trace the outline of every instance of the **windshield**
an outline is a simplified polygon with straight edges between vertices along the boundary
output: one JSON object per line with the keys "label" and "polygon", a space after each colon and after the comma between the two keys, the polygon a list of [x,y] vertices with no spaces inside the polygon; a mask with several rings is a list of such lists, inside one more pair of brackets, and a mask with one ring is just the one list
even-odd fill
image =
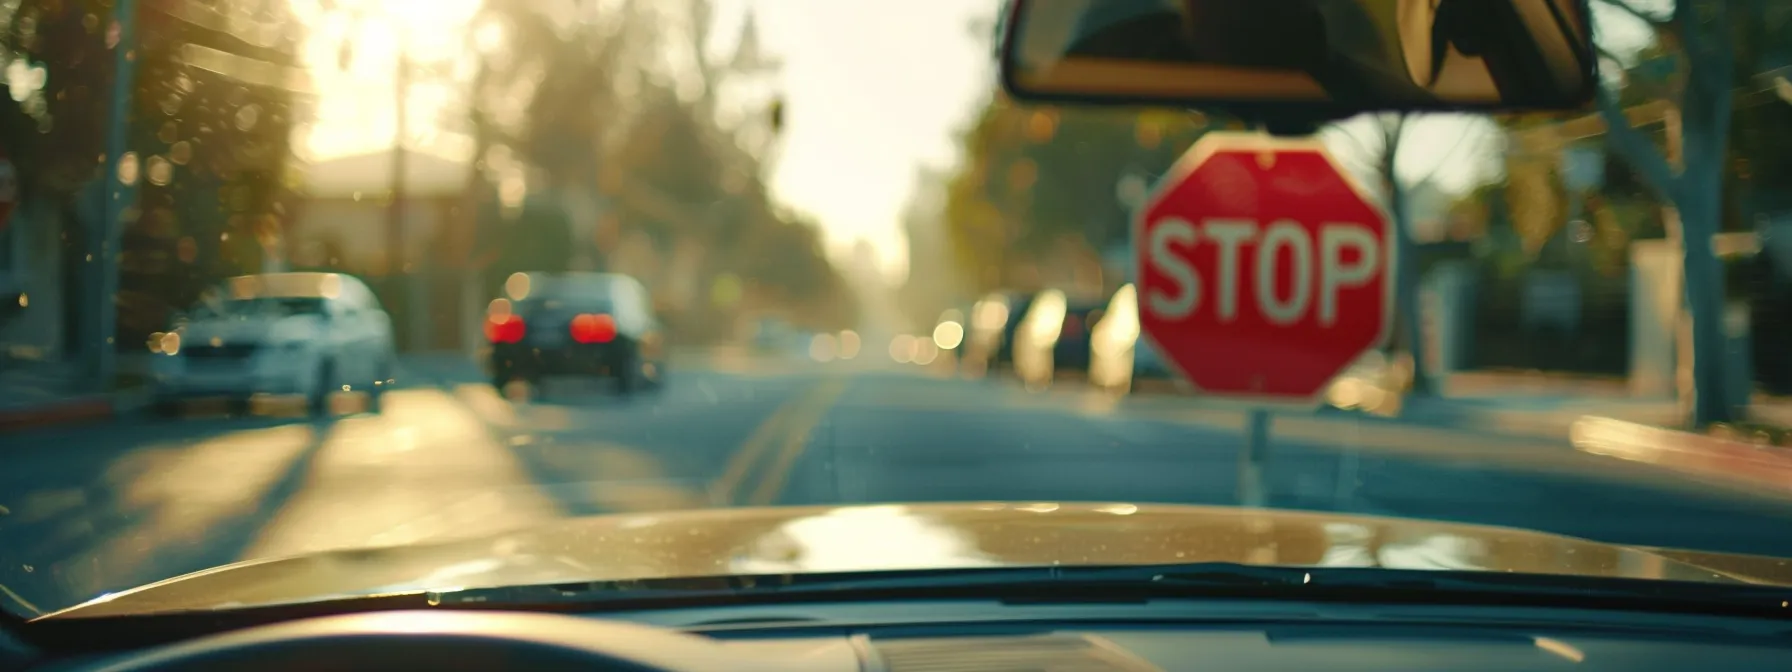
{"label": "windshield", "polygon": [[326,312],[327,304],[324,299],[299,297],[297,298],[264,298],[244,299],[210,302],[202,302],[194,312],[196,317],[239,317],[305,315],[320,315]]}
{"label": "windshield", "polygon": [[[1684,52],[1672,0],[1593,0],[1607,105],[1574,114],[1365,114],[1319,129],[1320,166],[1220,157],[1205,201],[1257,208],[1152,236],[1144,225],[1173,202],[1196,142],[1251,130],[1222,111],[1022,105],[998,91],[993,43],[1005,3],[994,0],[356,1],[19,0],[0,7],[0,324],[0,611],[32,617],[200,570],[349,549],[384,549],[341,562],[263,566],[241,603],[416,588],[695,575],[1040,564],[1251,563],[1687,578],[1686,565],[1747,574],[1736,554],[1792,559],[1792,157],[1790,25],[1780,3],[1730,3],[1723,59]],[[1308,241],[1253,190],[1272,184],[1343,199],[1292,218],[1365,225]],[[324,298],[230,298],[281,277],[333,302],[329,320],[214,319],[324,313]],[[1119,27],[1186,3],[1116,3]],[[1727,66],[1715,93],[1688,90],[1688,74]],[[1212,311],[1217,321],[1165,328],[1176,311]],[[1323,261],[1311,277],[1273,271],[1295,259]],[[1194,271],[1234,262],[1240,272],[1221,284]],[[1296,348],[1269,328],[1309,329]]]}
{"label": "windshield", "polygon": [[615,280],[607,276],[598,274],[564,274],[560,275],[528,274],[527,290],[511,293],[513,308],[522,311],[534,309],[603,312],[614,310],[614,296],[618,291]]}

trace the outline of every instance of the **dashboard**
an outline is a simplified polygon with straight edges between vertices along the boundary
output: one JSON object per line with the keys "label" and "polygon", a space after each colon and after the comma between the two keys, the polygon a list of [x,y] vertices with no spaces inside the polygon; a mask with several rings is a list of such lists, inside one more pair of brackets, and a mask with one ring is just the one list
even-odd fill
{"label": "dashboard", "polygon": [[1140,604],[1010,604],[976,599],[765,606],[752,605],[605,613],[600,616],[498,611],[393,611],[327,616],[238,629],[142,650],[50,658],[19,667],[0,657],[0,670],[147,672],[224,669],[289,670],[429,669],[448,670],[777,670],[791,672],[924,672],[1060,670],[1083,672],[1149,672],[1161,670],[1659,670],[1792,670],[1792,625],[1777,620],[1565,609],[1155,600]]}

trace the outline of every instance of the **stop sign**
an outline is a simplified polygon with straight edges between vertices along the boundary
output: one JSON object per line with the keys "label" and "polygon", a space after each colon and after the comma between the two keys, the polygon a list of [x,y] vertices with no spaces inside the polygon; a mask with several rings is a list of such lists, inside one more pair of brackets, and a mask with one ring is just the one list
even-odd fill
{"label": "stop sign", "polygon": [[1191,384],[1205,393],[1271,404],[1316,404],[1332,379],[1368,349],[1381,345],[1390,332],[1394,289],[1392,232],[1387,216],[1336,163],[1318,140],[1288,140],[1243,133],[1210,133],[1192,147],[1139,210],[1134,238],[1141,331]]}

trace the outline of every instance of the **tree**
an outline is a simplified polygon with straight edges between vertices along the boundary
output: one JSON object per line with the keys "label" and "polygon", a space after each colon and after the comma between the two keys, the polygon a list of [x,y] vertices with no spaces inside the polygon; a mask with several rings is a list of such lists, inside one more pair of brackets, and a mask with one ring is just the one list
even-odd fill
{"label": "tree", "polygon": [[998,93],[981,110],[961,138],[961,161],[948,184],[945,214],[949,234],[963,277],[975,279],[977,291],[1012,289],[1027,282],[1022,271],[1051,258],[1067,243],[1090,251],[1129,242],[1131,209],[1115,192],[1127,175],[1156,180],[1211,126],[1204,115],[1158,110],[1137,111],[1021,105]]}
{"label": "tree", "polygon": [[472,163],[483,168],[469,177],[475,182],[491,178],[491,171],[515,162],[537,169],[551,185],[582,187],[597,183],[603,175],[602,158],[625,133],[626,121],[640,110],[623,92],[638,87],[661,46],[649,4],[630,0],[608,3],[579,3],[572,8],[545,3],[487,0],[473,18],[465,51],[470,58],[464,91],[464,127],[473,140]]}
{"label": "tree", "polygon": [[1465,129],[1454,145],[1445,151],[1438,162],[1417,179],[1403,171],[1400,153],[1407,135],[1416,123],[1414,115],[1403,113],[1382,113],[1366,115],[1322,129],[1322,137],[1339,140],[1335,145],[1345,149],[1342,156],[1372,174],[1394,227],[1397,248],[1396,291],[1395,310],[1398,342],[1402,343],[1413,361],[1412,392],[1419,394],[1430,394],[1430,380],[1424,368],[1423,337],[1417,311],[1420,273],[1409,194],[1435,181],[1439,168],[1451,162],[1466,140],[1476,134]]}
{"label": "tree", "polygon": [[[1769,13],[1767,0],[1675,0],[1666,14],[1632,0],[1602,0],[1602,4],[1641,20],[1655,30],[1658,43],[1676,49],[1680,65],[1675,73],[1681,149],[1678,166],[1648,137],[1630,124],[1619,97],[1620,92],[1602,86],[1597,95],[1599,112],[1609,124],[1605,140],[1678,215],[1683,256],[1683,280],[1692,332],[1694,396],[1690,421],[1695,427],[1730,420],[1733,414],[1725,395],[1727,376],[1743,372],[1725,372],[1725,338],[1722,318],[1726,299],[1721,268],[1712,249],[1712,236],[1719,231],[1724,211],[1725,180],[1733,119],[1733,90],[1739,77],[1747,81],[1752,73],[1738,70],[1738,44],[1759,45],[1768,24],[1785,22],[1783,9]],[[1623,56],[1605,52],[1606,60],[1623,64]]]}
{"label": "tree", "polygon": [[[136,74],[130,93],[128,147],[134,187],[123,221],[109,224],[122,227],[119,296],[90,299],[115,301],[120,311],[116,344],[141,343],[140,336],[164,326],[168,310],[183,306],[222,275],[259,269],[263,249],[281,236],[291,131],[303,103],[284,79],[296,73],[299,32],[287,4],[221,0],[196,13],[178,0],[138,0]],[[83,197],[83,188],[113,177],[100,174],[113,80],[113,0],[24,0],[13,4],[0,35],[0,53],[29,72],[41,72],[41,85],[14,105],[0,105],[0,131],[31,197],[67,203]],[[249,70],[277,73],[269,80],[227,74]],[[229,22],[206,21],[213,14],[233,17]]]}
{"label": "tree", "polygon": [[[742,281],[799,314],[842,316],[851,302],[822,249],[815,224],[778,212],[763,180],[767,139],[750,136],[751,123],[729,125],[717,117],[715,96],[735,78],[774,71],[776,63],[759,52],[749,19],[732,58],[710,58],[706,48],[713,18],[709,0],[689,0],[674,5],[628,1],[582,5],[582,21],[568,22],[540,4],[490,1],[476,20],[469,51],[477,54],[466,101],[476,154],[487,166],[510,162],[535,170],[559,194],[601,200],[605,213],[596,227],[599,241],[649,241],[631,248],[631,267],[638,270],[668,310],[690,309],[703,328],[724,327],[733,314],[706,302],[718,280]],[[560,263],[556,255],[572,246],[593,246],[601,268],[611,266],[603,257],[614,250],[594,240],[567,238],[565,218],[538,217],[528,232],[522,223],[488,223],[508,263]],[[696,56],[694,78],[676,86],[663,57],[674,50]],[[667,43],[656,28],[669,8],[694,28],[678,41]]]}

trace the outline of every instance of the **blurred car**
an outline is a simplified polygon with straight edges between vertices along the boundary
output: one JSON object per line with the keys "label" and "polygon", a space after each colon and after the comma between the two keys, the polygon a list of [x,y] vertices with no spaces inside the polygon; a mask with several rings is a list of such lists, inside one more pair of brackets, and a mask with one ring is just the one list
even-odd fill
{"label": "blurred car", "polygon": [[1325,403],[1335,408],[1381,415],[1397,414],[1412,383],[1412,367],[1409,356],[1370,349],[1339,374],[1326,391]]}
{"label": "blurred car", "polygon": [[781,352],[795,348],[798,340],[798,335],[796,329],[788,323],[778,318],[764,318],[756,321],[753,337],[753,347],[762,352]]}
{"label": "blurred car", "polygon": [[659,387],[666,377],[663,331],[646,288],[631,276],[603,273],[527,273],[523,280],[506,283],[510,298],[493,300],[485,322],[486,338],[491,343],[488,365],[493,384],[501,389],[517,380],[537,386],[547,376],[592,376],[612,379],[620,393]]}
{"label": "blurred car", "polygon": [[994,368],[1012,367],[1014,362],[1014,350],[1015,340],[1023,319],[1033,306],[1034,301],[1038,298],[1038,294],[1013,294],[1008,297],[1008,307],[1005,313],[1006,318],[1000,328],[1000,333],[993,360]]}
{"label": "blurred car", "polygon": [[1015,335],[1030,307],[1035,295],[1012,292],[991,294],[975,302],[969,312],[969,322],[960,356],[961,368],[972,374],[996,373],[1012,367]]}
{"label": "blurred car", "polygon": [[1127,283],[1113,294],[1101,319],[1091,330],[1089,375],[1091,384],[1106,389],[1123,392],[1134,389],[1138,383],[1149,382],[1165,389],[1185,389],[1185,385],[1147,339],[1142,338],[1138,316],[1136,286]]}
{"label": "blurred car", "polygon": [[1092,325],[1101,321],[1107,303],[1084,300],[1072,300],[1061,290],[1044,290],[1034,297],[1014,333],[1013,344],[1013,361],[1016,375],[1029,384],[1045,384],[1061,372],[1088,373],[1091,360],[1090,354]]}
{"label": "blurred car", "polygon": [[391,319],[370,289],[355,277],[332,273],[279,273],[235,277],[210,293],[171,330],[151,339],[150,348],[161,355],[153,360],[153,399],[158,409],[167,410],[184,399],[199,397],[245,398],[259,393],[304,395],[313,414],[326,413],[328,398],[335,390],[368,392],[370,409],[377,410],[379,397],[394,381],[395,351]]}
{"label": "blurred car", "polygon": [[1091,337],[1094,326],[1102,321],[1107,309],[1107,301],[1072,301],[1067,305],[1058,334],[1053,346],[1053,367],[1055,371],[1065,372],[1088,373],[1091,363]]}

